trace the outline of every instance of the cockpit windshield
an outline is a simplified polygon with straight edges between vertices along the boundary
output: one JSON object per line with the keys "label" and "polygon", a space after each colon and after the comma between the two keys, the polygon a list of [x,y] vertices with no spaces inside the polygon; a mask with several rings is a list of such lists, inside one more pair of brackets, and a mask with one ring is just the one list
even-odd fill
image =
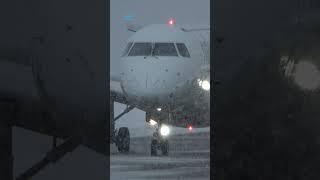
{"label": "cockpit windshield", "polygon": [[124,52],[123,56],[127,56],[125,55],[132,56],[175,56],[190,57],[189,51],[188,50],[184,43],[175,43],[177,44],[171,43],[155,43],[139,42],[135,43],[129,42]]}
{"label": "cockpit windshield", "polygon": [[178,56],[178,54],[175,47],[174,43],[155,43],[154,46],[153,50],[153,54],[151,55],[156,56]]}
{"label": "cockpit windshield", "polygon": [[128,56],[149,56],[151,55],[152,47],[152,43],[134,43],[134,44],[129,53]]}

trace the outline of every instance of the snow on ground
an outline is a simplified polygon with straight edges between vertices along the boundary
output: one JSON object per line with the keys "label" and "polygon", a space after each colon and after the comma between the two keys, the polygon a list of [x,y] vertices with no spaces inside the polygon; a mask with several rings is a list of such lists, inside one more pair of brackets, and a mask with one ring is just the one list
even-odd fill
{"label": "snow on ground", "polygon": [[111,150],[110,163],[110,180],[118,180],[127,179],[134,180],[138,179],[142,180],[146,179],[151,180],[165,179],[172,180],[186,179],[191,180],[206,180],[210,179],[210,137],[209,133],[198,133],[196,134],[188,134],[172,136],[169,140],[169,156],[162,156],[154,157],[150,156],[150,144],[151,138],[147,137],[135,137],[131,139],[130,150],[129,154],[122,154],[117,152],[115,147],[113,144],[113,150]]}
{"label": "snow on ground", "polygon": [[128,179],[132,180],[139,179],[148,179],[152,180],[155,179],[171,179],[169,180],[177,179],[208,180],[210,175],[210,164],[208,159],[200,159],[180,158],[180,159],[169,157],[139,157],[124,155],[120,155],[116,156],[112,156],[111,160],[110,179],[113,180]]}
{"label": "snow on ground", "polygon": [[164,179],[173,180],[185,179],[192,180],[210,180],[210,137],[209,133],[198,133],[196,134],[189,134],[173,136],[169,139],[169,156],[162,156],[154,157],[150,156],[150,142],[151,138],[147,137],[135,137],[131,139],[130,152],[127,154],[118,153],[114,145],[111,145],[114,147],[110,157],[110,180],[120,180],[125,179],[132,180],[143,179],[154,180]]}

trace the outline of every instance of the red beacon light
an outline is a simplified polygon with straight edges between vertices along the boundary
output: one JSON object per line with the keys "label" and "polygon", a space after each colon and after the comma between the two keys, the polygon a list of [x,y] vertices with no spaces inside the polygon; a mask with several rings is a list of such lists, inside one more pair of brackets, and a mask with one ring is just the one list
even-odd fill
{"label": "red beacon light", "polygon": [[176,23],[176,21],[175,20],[171,18],[171,19],[168,20],[168,24],[171,25],[177,24]]}
{"label": "red beacon light", "polygon": [[190,125],[189,124],[188,129],[190,132],[193,130],[193,127]]}

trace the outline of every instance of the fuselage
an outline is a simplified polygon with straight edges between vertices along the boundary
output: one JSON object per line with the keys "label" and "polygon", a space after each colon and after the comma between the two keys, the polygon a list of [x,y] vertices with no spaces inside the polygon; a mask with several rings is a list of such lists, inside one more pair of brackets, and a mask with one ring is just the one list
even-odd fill
{"label": "fuselage", "polygon": [[[68,137],[78,135],[84,136],[84,144],[102,153],[106,153],[108,149],[105,145],[108,121],[106,115],[106,96],[107,92],[106,79],[106,68],[107,62],[105,45],[106,39],[106,30],[104,25],[106,21],[104,4],[88,2],[74,6],[78,2],[73,0],[67,1],[48,1],[44,3],[38,0],[21,5],[16,0],[0,3],[0,20],[3,25],[0,31],[0,49],[1,79],[0,96],[11,99],[17,103],[17,110],[14,125],[57,137]],[[8,18],[8,14],[19,11]],[[70,14],[70,7],[72,7],[74,13]]]}

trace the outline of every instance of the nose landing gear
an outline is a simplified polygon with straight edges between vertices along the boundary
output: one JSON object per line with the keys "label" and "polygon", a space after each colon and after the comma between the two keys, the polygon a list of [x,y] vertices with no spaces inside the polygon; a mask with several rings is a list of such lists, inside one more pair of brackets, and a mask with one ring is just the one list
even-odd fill
{"label": "nose landing gear", "polygon": [[158,150],[161,150],[162,155],[167,156],[168,156],[169,148],[169,144],[168,139],[167,139],[164,137],[160,135],[159,130],[157,130],[153,135],[153,137],[151,141],[151,156],[157,156],[158,152]]}

